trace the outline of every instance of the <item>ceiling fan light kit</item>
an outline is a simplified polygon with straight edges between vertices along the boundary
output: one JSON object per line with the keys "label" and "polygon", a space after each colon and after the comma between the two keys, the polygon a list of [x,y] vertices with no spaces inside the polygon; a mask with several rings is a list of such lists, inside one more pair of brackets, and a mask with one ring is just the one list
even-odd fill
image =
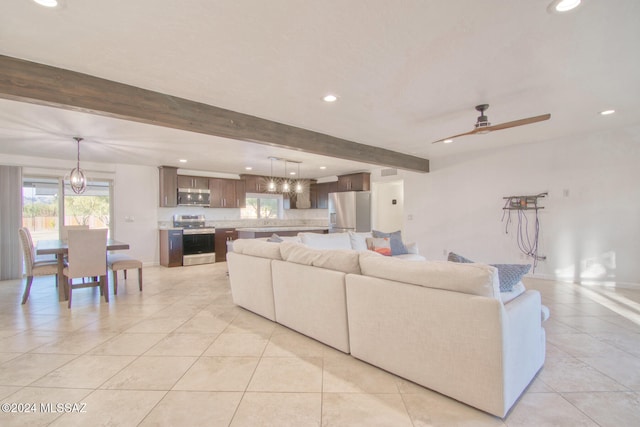
{"label": "ceiling fan light kit", "polygon": [[489,108],[489,104],[480,104],[474,108],[482,114],[478,117],[473,130],[468,132],[451,136],[434,141],[433,143],[437,143],[441,142],[448,143],[452,142],[454,139],[462,136],[478,134],[485,134],[494,131],[530,124],[550,119],[551,115],[547,114],[526,118],[504,123],[493,125],[488,121],[488,117],[485,115],[485,111]]}
{"label": "ceiling fan light kit", "polygon": [[553,0],[547,8],[548,12],[553,13],[562,13],[570,11],[576,8],[581,4],[581,0]]}

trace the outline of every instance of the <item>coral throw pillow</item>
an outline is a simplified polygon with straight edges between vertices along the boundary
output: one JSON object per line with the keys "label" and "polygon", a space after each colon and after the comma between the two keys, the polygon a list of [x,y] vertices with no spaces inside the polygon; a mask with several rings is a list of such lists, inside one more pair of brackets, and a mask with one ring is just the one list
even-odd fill
{"label": "coral throw pillow", "polygon": [[392,255],[390,239],[391,238],[386,237],[382,238],[366,238],[367,249],[371,250],[380,254],[387,256],[391,256]]}

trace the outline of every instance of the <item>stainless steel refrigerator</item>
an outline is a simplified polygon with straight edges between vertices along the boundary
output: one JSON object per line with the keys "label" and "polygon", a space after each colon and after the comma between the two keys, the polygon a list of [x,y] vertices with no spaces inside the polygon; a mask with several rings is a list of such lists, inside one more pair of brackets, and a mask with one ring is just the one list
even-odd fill
{"label": "stainless steel refrigerator", "polygon": [[351,191],[345,192],[329,193],[328,207],[329,217],[329,233],[350,231],[361,232],[367,232],[371,230],[371,193],[368,191]]}

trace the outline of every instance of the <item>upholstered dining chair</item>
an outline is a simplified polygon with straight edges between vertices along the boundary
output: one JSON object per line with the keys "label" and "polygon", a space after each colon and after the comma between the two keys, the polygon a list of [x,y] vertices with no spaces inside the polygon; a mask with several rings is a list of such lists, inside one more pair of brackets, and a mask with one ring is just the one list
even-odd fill
{"label": "upholstered dining chair", "polygon": [[[107,283],[107,265],[106,263],[107,229],[73,229],[68,231],[68,265],[64,268],[63,273],[67,277],[66,290],[68,294],[68,307],[71,308],[72,298],[72,292],[74,289],[90,287],[99,287],[102,295],[104,295],[105,302],[109,302]],[[91,282],[73,284],[73,279],[84,278],[88,277],[93,278]],[[98,280],[94,280],[97,276]]]}
{"label": "upholstered dining chair", "polygon": [[29,246],[32,253],[32,256],[35,262],[52,261],[56,261],[56,256],[52,254],[48,255],[37,255],[35,252],[35,245],[34,245],[31,233],[29,229],[23,226],[22,230],[26,234]]}
{"label": "upholstered dining chair", "polygon": [[107,254],[107,267],[112,270],[113,276],[113,291],[114,295],[117,295],[118,281],[118,270],[124,270],[124,279],[127,280],[127,269],[138,269],[138,280],[139,290],[142,291],[142,262],[127,255],[123,254]]}
{"label": "upholstered dining chair", "polygon": [[80,230],[89,229],[89,225],[62,225],[60,228],[60,240],[67,242],[68,240],[68,234],[69,230]]}
{"label": "upholstered dining chair", "polygon": [[34,276],[54,275],[56,278],[56,285],[57,283],[57,263],[55,259],[51,260],[46,260],[36,261],[32,241],[30,238],[29,230],[23,227],[19,229],[20,242],[23,249],[24,263],[26,268],[27,278],[21,304],[25,304],[29,296]]}

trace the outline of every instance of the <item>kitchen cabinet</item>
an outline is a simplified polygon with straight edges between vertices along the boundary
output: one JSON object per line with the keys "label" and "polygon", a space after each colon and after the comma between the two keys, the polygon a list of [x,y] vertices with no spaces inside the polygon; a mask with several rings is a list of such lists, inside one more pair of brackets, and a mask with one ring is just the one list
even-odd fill
{"label": "kitchen cabinet", "polygon": [[267,186],[268,182],[268,178],[266,177],[254,175],[242,175],[241,177],[245,184],[245,193],[264,193],[268,191]]}
{"label": "kitchen cabinet", "polygon": [[177,190],[178,186],[177,179],[177,168],[168,166],[159,166],[159,207],[177,207]]}
{"label": "kitchen cabinet", "polygon": [[215,262],[226,262],[227,245],[227,241],[232,241],[238,239],[238,232],[233,228],[216,228],[215,233]]}
{"label": "kitchen cabinet", "polygon": [[370,191],[370,173],[366,173],[358,173],[338,176],[337,189],[338,192],[351,191]]}
{"label": "kitchen cabinet", "polygon": [[246,184],[244,180],[236,180],[234,181],[235,187],[235,191],[237,203],[236,207],[241,208],[246,208]]}
{"label": "kitchen cabinet", "polygon": [[245,184],[243,181],[218,178],[209,178],[209,188],[211,193],[210,206],[212,208],[240,208],[246,206],[245,198],[246,198]]}
{"label": "kitchen cabinet", "polygon": [[338,183],[335,181],[329,182],[316,184],[311,187],[315,187],[315,199],[312,191],[311,200],[312,208],[323,209],[328,209],[328,194],[332,192],[338,192]]}
{"label": "kitchen cabinet", "polygon": [[168,267],[182,266],[183,262],[183,239],[182,230],[160,230],[160,265]]}
{"label": "kitchen cabinet", "polygon": [[192,176],[182,175],[178,175],[177,180],[178,188],[199,189],[209,189],[209,178],[207,177]]}

